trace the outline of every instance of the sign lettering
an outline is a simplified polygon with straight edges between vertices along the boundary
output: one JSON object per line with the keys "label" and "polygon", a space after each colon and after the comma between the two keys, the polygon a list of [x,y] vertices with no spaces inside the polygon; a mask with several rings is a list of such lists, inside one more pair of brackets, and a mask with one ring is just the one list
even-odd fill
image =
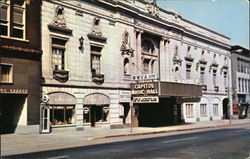
{"label": "sign lettering", "polygon": [[132,83],[131,88],[132,86],[131,91],[131,95],[134,96],[157,96],[158,94],[158,83],[156,82],[148,82],[146,83]]}
{"label": "sign lettering", "polygon": [[14,89],[0,88],[0,93],[11,94],[28,94],[28,90],[26,89]]}
{"label": "sign lettering", "polygon": [[132,76],[132,81],[145,80],[157,80],[158,78],[158,74],[144,74],[140,75]]}
{"label": "sign lettering", "polygon": [[159,103],[159,98],[157,97],[133,97],[133,103]]}

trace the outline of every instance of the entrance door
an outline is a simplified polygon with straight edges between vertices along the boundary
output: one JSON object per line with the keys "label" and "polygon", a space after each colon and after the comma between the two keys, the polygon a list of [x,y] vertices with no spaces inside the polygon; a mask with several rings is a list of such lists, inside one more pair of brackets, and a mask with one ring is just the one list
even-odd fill
{"label": "entrance door", "polygon": [[103,113],[102,108],[104,107],[100,106],[91,106],[91,111],[90,109],[91,113],[91,126],[94,127],[96,126],[96,122],[103,122],[102,117],[103,117]]}
{"label": "entrance door", "polygon": [[224,98],[226,99],[223,99],[223,118],[225,119],[229,119],[229,114],[228,116],[229,113],[228,112],[229,108],[228,110],[228,105],[229,101],[228,98]]}
{"label": "entrance door", "polygon": [[49,107],[44,104],[44,105],[41,106],[41,126],[40,124],[41,128],[40,129],[41,133],[50,133],[50,111]]}

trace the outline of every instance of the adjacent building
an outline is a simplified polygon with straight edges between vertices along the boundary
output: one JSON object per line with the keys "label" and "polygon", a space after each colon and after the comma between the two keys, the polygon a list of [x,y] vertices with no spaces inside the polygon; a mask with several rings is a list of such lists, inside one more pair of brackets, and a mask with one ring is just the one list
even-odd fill
{"label": "adjacent building", "polygon": [[41,35],[40,22],[40,13],[41,1],[37,0],[33,1],[25,0],[1,0],[0,3],[0,123],[1,133],[30,132],[38,131],[40,106],[41,60],[42,51],[41,50],[41,43],[40,39]]}
{"label": "adjacent building", "polygon": [[242,118],[249,117],[249,112],[248,108],[250,103],[250,54],[249,49],[247,49],[241,46],[237,45],[231,47],[232,73],[232,87],[233,95],[232,93],[233,99],[233,114],[237,117]]}
{"label": "adjacent building", "polygon": [[[231,66],[229,38],[221,34],[199,25],[184,18],[177,12],[161,8],[154,2],[149,2],[142,0],[127,0],[121,1],[113,0],[105,1],[101,0],[89,1],[85,0],[79,1],[61,1],[47,0],[42,2],[41,23],[43,56],[42,57],[42,88],[43,100],[41,104],[42,112],[41,120],[42,126],[41,131],[47,132],[49,124],[52,128],[65,127],[74,127],[78,130],[93,127],[122,127],[131,123],[130,117],[131,87],[134,100],[132,113],[134,126],[161,126],[193,121],[218,120],[225,118],[227,110],[228,96]],[[145,81],[146,77],[150,79],[150,75],[155,78]]]}

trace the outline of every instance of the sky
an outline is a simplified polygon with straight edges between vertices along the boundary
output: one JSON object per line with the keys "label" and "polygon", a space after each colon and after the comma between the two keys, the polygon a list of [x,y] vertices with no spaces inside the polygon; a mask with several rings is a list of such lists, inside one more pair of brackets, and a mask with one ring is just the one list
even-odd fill
{"label": "sky", "polygon": [[156,0],[158,5],[162,8],[174,10],[180,13],[182,17],[189,20],[222,34],[227,36],[231,38],[230,45],[240,45],[244,47],[249,49],[249,2],[248,0]]}

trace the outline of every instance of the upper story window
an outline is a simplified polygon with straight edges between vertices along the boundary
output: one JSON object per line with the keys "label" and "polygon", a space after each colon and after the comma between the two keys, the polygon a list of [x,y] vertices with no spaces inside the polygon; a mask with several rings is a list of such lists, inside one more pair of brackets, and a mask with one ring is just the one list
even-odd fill
{"label": "upper story window", "polygon": [[213,85],[216,86],[217,86],[217,70],[213,70]]}
{"label": "upper story window", "polygon": [[52,38],[52,69],[55,70],[65,70],[65,60],[66,42],[65,40],[54,38]]}
{"label": "upper story window", "polygon": [[151,73],[155,73],[155,72],[157,68],[157,61],[156,63],[157,59],[157,53],[156,55],[157,50],[157,47],[155,47],[153,42],[147,39],[143,39],[145,40],[142,40],[142,46],[141,44],[142,48],[142,72],[146,74]]}
{"label": "upper story window", "polygon": [[203,67],[201,67],[200,74],[200,81],[203,86],[205,83],[205,77],[204,79],[205,75],[205,68]]}
{"label": "upper story window", "polygon": [[0,81],[2,83],[12,83],[13,81],[13,65],[5,64],[1,64],[0,67],[0,72],[1,70],[0,75],[1,75],[0,78],[1,78]]}
{"label": "upper story window", "polygon": [[238,92],[241,92],[241,78],[238,78]]}
{"label": "upper story window", "polygon": [[191,65],[186,65],[186,79],[191,79]]}
{"label": "upper story window", "polygon": [[100,74],[101,72],[101,53],[102,47],[92,46],[91,47],[91,70],[92,74]]}
{"label": "upper story window", "polygon": [[144,59],[143,62],[143,71],[145,74],[150,73],[150,60],[148,59]]}
{"label": "upper story window", "polygon": [[130,59],[126,58],[124,60],[124,74],[125,76],[129,76],[130,74],[130,65],[129,60]]}
{"label": "upper story window", "polygon": [[155,50],[154,45],[152,44],[153,43],[148,40],[144,40],[142,43],[142,52],[145,53],[153,54]]}
{"label": "upper story window", "polygon": [[23,0],[1,0],[0,3],[0,35],[5,36],[18,38],[23,39],[25,39],[25,1]]}

